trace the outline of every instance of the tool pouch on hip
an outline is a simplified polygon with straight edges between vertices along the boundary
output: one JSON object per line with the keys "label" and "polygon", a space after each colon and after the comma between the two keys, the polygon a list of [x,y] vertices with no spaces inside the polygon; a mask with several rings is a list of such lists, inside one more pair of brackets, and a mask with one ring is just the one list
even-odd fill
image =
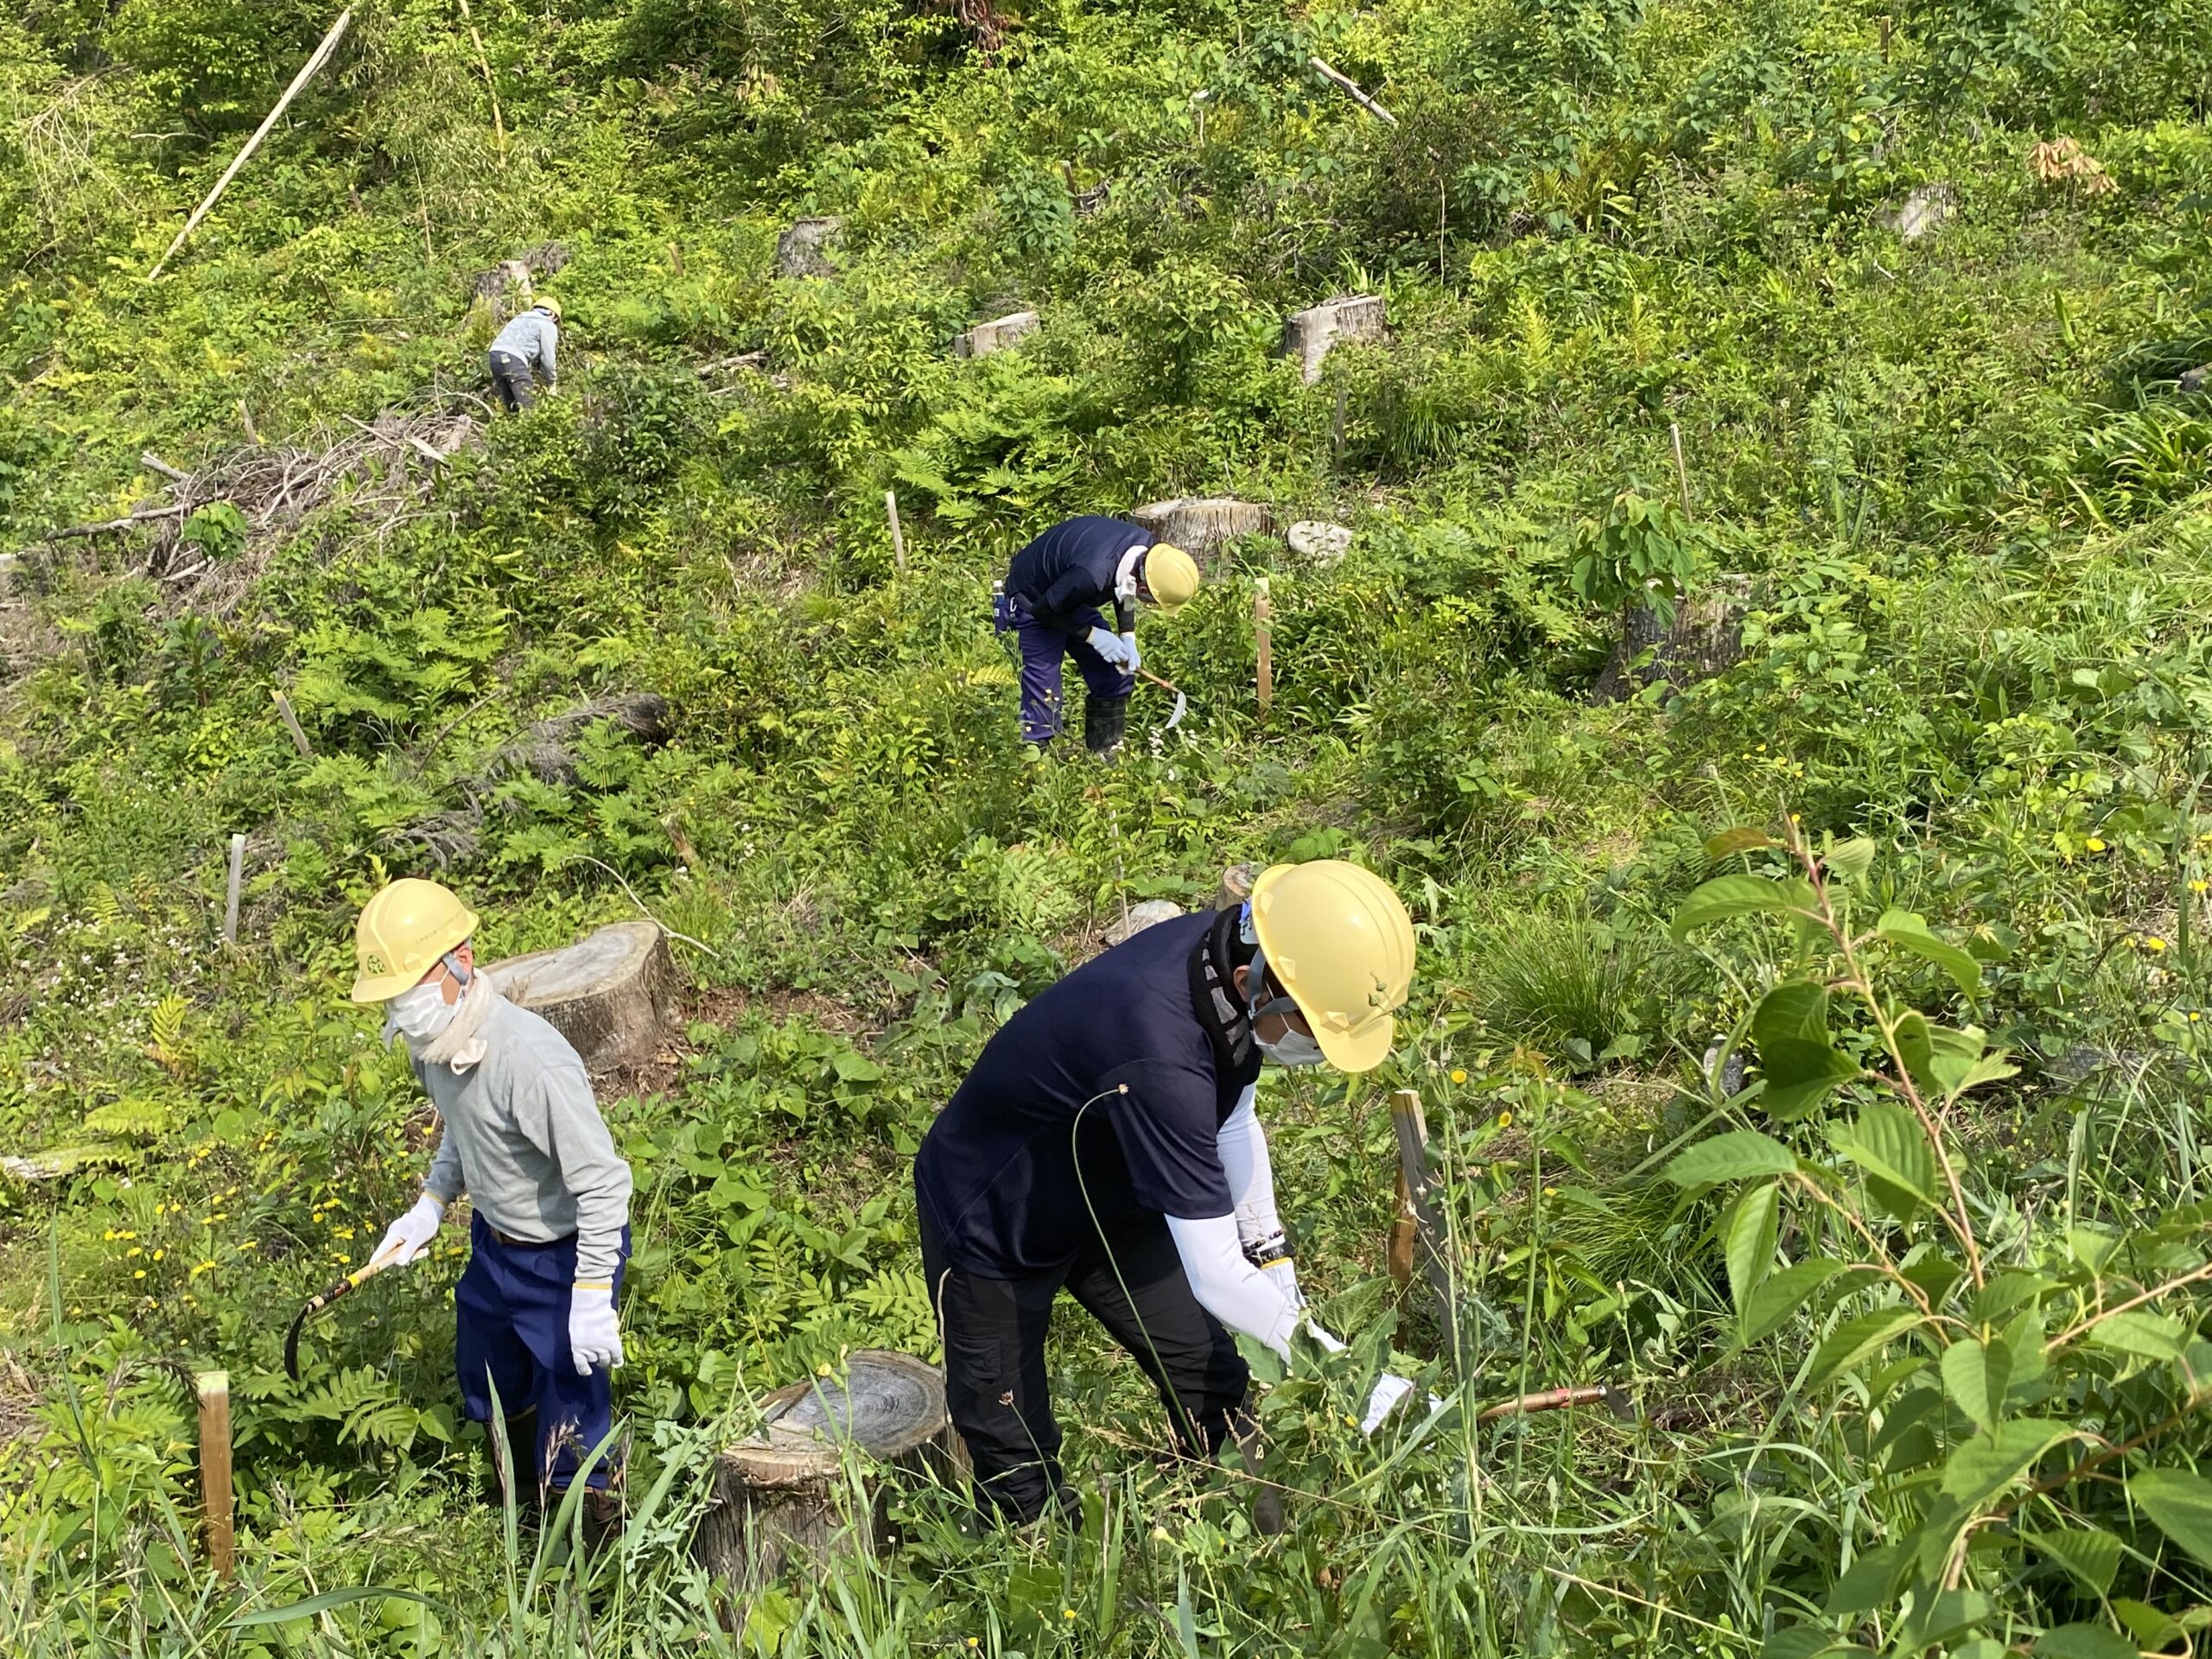
{"label": "tool pouch on hip", "polygon": [[1014,602],[1001,588],[995,586],[992,599],[993,626],[995,633],[1002,634],[1014,631],[1019,625],[1019,619],[1015,613]]}

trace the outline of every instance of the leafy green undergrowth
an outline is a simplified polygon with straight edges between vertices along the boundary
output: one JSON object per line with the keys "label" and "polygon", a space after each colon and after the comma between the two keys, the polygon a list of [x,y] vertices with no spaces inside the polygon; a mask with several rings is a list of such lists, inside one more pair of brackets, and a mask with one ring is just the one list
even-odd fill
{"label": "leafy green undergrowth", "polygon": [[[2177,1653],[2202,1630],[2203,988],[2209,416],[2184,372],[2212,358],[2204,7],[1485,1],[1344,8],[732,6],[600,0],[457,9],[378,0],[159,282],[142,278],[330,20],[297,4],[132,1],[0,20],[0,1637],[11,1652],[1039,1654]],[[1142,898],[1205,904],[1230,863],[1322,856],[1387,871],[1421,929],[1421,974],[1392,1061],[1363,1081],[1269,1077],[1263,1103],[1305,1282],[1354,1351],[1270,1376],[1261,1467],[1179,1468],[1135,1368],[1070,1318],[1051,1351],[1090,1522],[1081,1537],[978,1535],[944,1491],[893,1497],[894,1551],[720,1601],[686,1551],[712,1459],[765,1390],[870,1344],[931,1351],[907,1179],[911,1150],[988,1033]],[[595,1585],[476,1499],[487,1447],[454,1414],[448,1248],[312,1323],[298,1387],[281,1374],[283,1319],[365,1254],[414,1192],[434,1129],[401,1060],[342,1000],[357,906],[393,874],[439,872],[469,893],[496,957],[650,910],[690,976],[683,1040],[605,1099],[639,1183],[621,1406],[641,1522]],[[1059,515],[1228,492],[1266,504],[1274,527],[1216,551],[1199,600],[1141,641],[1192,712],[1141,690],[1120,763],[1024,756],[986,595],[1014,546]],[[563,392],[521,419],[482,421],[496,263],[523,256],[567,308]],[[241,1575],[219,1586],[199,1560],[190,1373],[230,1370],[238,1424]],[[1450,1294],[1390,1284],[1394,1090],[1427,1109]],[[1710,679],[1592,700],[1630,608],[1706,620],[1741,603]],[[1338,346],[1311,386],[1275,351],[1285,314],[1351,290],[1385,299],[1389,338]],[[1442,1400],[1363,1441],[1345,1421],[1385,1364]],[[774,276],[778,232],[811,212],[842,217],[826,277]],[[159,463],[222,481],[213,499],[127,531],[46,539],[171,499]],[[1605,1383],[1641,1408],[1478,1415],[1526,1392]],[[955,333],[1022,307],[1043,323],[1017,350],[957,359]],[[1340,563],[1293,552],[1287,527],[1316,518],[1354,530]],[[238,942],[220,942],[229,836],[246,836]],[[1253,1480],[1294,1489],[1287,1535],[1250,1526]],[[2065,136],[2094,168],[2039,182],[2030,147]],[[1272,706],[1257,706],[1254,598],[1271,604]],[[1389,125],[1309,67],[1316,54],[1380,98]],[[1935,185],[1942,222],[1908,238],[1892,216]],[[442,457],[362,435],[394,410]]]}

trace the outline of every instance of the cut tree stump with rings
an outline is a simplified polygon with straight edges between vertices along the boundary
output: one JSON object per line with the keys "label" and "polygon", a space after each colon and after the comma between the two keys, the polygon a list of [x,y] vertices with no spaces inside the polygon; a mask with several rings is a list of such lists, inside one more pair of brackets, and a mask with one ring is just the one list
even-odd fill
{"label": "cut tree stump with rings", "polygon": [[575,1047],[590,1071],[604,1071],[652,1058],[677,1020],[677,972],[662,927],[653,921],[630,921],[604,926],[573,945],[483,965],[505,997],[545,1017]]}
{"label": "cut tree stump with rings", "polygon": [[849,1354],[841,1372],[788,1385],[762,1402],[767,1424],[760,1433],[720,1453],[715,1465],[711,1504],[698,1523],[692,1547],[694,1559],[732,1593],[745,1594],[773,1581],[794,1562],[876,1554],[891,1542],[887,1515],[891,1485],[902,1479],[958,1478],[965,1473],[964,1450],[950,1424],[938,1369],[906,1353],[870,1350]]}

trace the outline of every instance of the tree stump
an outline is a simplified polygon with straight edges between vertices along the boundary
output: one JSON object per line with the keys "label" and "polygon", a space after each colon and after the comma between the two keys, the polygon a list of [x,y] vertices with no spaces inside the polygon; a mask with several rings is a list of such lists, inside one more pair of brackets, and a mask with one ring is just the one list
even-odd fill
{"label": "tree stump", "polygon": [[1717,675],[1740,659],[1743,615],[1751,598],[1749,577],[1725,575],[1677,604],[1673,627],[1662,630],[1658,613],[1632,601],[1624,614],[1623,633],[1595,687],[1594,696],[1598,702],[1620,702],[1650,686],[1663,683],[1677,690]]}
{"label": "tree stump", "polygon": [[1882,215],[1879,222],[1907,241],[1921,239],[1939,231],[1955,212],[1957,202],[1955,189],[1949,182],[1939,181],[1918,187],[1909,194],[1900,207]]}
{"label": "tree stump", "polygon": [[1380,296],[1339,296],[1287,318],[1283,328],[1280,354],[1300,359],[1302,381],[1309,385],[1319,381],[1324,359],[1333,345],[1340,340],[1382,340],[1384,337],[1385,302]]}
{"label": "tree stump", "polygon": [[981,358],[1004,348],[1038,331],[1042,323],[1038,312],[1025,309],[977,325],[954,339],[953,355],[961,358]]}
{"label": "tree stump", "polygon": [[1104,943],[1109,948],[1119,945],[1147,928],[1179,917],[1185,913],[1179,906],[1165,899],[1149,899],[1130,906],[1125,918],[1114,924],[1104,933]]}
{"label": "tree stump", "polygon": [[603,1071],[651,1058],[677,1019],[677,975],[665,938],[657,922],[638,921],[606,925],[575,944],[486,965],[486,970],[507,998],[543,1015],[568,1038],[591,1071]]}
{"label": "tree stump", "polygon": [[801,217],[779,236],[775,256],[775,274],[781,278],[816,278],[833,276],[837,272],[824,250],[841,237],[845,220],[840,216]]}
{"label": "tree stump", "polygon": [[1241,862],[1224,870],[1214,899],[1214,908],[1217,910],[1240,906],[1249,899],[1253,887],[1262,870],[1262,866]]}
{"label": "tree stump", "polygon": [[[879,1553],[887,1542],[888,1487],[899,1476],[950,1475],[963,1463],[945,1406],[944,1381],[938,1369],[906,1353],[862,1350],[849,1356],[844,1375],[809,1379],[779,1389],[763,1402],[768,1421],[762,1433],[721,1453],[715,1463],[713,1498],[695,1534],[692,1556],[715,1578],[738,1594],[758,1590],[800,1560]],[[848,1452],[857,1452],[858,1483],[848,1477]]]}
{"label": "tree stump", "polygon": [[1203,561],[1226,543],[1242,537],[1265,532],[1273,522],[1268,507],[1233,498],[1179,498],[1151,503],[1133,510],[1130,518],[1157,537]]}

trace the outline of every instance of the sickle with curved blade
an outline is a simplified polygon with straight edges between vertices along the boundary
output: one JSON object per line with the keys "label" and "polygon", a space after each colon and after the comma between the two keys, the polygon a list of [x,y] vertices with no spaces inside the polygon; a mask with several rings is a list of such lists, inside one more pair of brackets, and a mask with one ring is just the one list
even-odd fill
{"label": "sickle with curved blade", "polygon": [[1145,680],[1173,694],[1174,700],[1173,710],[1168,719],[1160,729],[1162,734],[1173,730],[1187,712],[1187,700],[1185,694],[1170,682],[1149,671],[1139,668],[1137,673]]}
{"label": "sickle with curved blade", "polygon": [[299,1379],[298,1345],[304,1324],[308,1319],[353,1292],[359,1285],[392,1264],[388,1258],[372,1258],[370,1262],[309,1300],[296,1315],[288,1330],[284,1347],[284,1367],[289,1380],[296,1382]]}

